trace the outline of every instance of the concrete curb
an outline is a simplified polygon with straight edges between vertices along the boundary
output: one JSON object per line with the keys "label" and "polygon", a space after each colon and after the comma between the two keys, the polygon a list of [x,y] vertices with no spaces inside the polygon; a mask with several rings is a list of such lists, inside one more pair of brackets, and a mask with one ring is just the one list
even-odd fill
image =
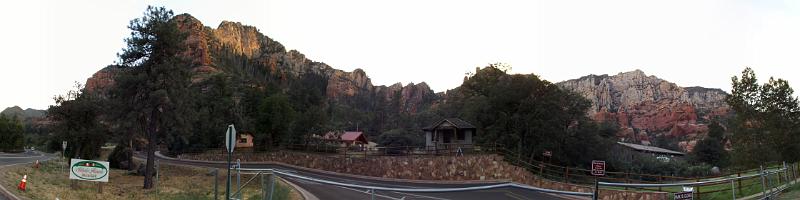
{"label": "concrete curb", "polygon": [[303,188],[295,184],[290,181],[284,179],[280,177],[278,177],[282,182],[286,183],[297,190],[301,195],[304,200],[320,200],[317,197]]}
{"label": "concrete curb", "polygon": [[[343,173],[328,171],[317,169],[309,168],[287,164],[286,163],[267,161],[269,162],[241,162],[241,164],[263,164],[276,165],[289,168],[293,168],[318,173],[337,176],[341,176],[378,181],[397,182],[413,183],[434,184],[487,184],[508,183],[513,181],[506,179],[484,180],[463,180],[459,181],[453,180],[418,180],[406,179],[388,178],[369,176],[358,175]],[[192,162],[214,164],[226,164],[228,162],[218,161],[191,160],[168,157],[156,152],[156,157],[163,159],[184,162]]]}

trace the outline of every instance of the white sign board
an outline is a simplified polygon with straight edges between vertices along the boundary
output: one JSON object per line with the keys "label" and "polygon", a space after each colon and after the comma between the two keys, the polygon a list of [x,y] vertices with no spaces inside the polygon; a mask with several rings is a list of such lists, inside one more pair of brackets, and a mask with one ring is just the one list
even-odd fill
{"label": "white sign board", "polygon": [[229,125],[227,130],[226,133],[226,140],[225,145],[226,143],[226,149],[227,149],[229,153],[233,152],[236,142],[236,131],[234,125],[230,124],[232,125]]}
{"label": "white sign board", "polygon": [[80,180],[89,181],[108,182],[109,172],[109,163],[102,161],[85,160],[79,159],[71,159],[69,171],[70,171],[69,179],[73,179]]}
{"label": "white sign board", "polygon": [[673,200],[693,200],[693,193],[690,191],[686,192],[682,192],[676,193],[675,192]]}

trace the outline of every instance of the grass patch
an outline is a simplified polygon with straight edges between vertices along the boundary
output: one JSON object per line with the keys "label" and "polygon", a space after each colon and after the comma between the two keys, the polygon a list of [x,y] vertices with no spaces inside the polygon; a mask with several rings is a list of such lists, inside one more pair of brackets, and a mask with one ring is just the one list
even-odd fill
{"label": "grass patch", "polygon": [[[211,169],[207,168],[170,165],[161,164],[158,183],[154,189],[142,189],[144,177],[133,175],[124,170],[111,169],[110,173],[109,182],[102,185],[103,191],[98,193],[98,182],[77,181],[68,179],[67,163],[65,159],[55,159],[43,163],[39,169],[32,168],[30,164],[11,166],[0,169],[1,184],[10,191],[21,197],[32,199],[52,200],[56,198],[63,199],[170,199],[178,200],[214,199],[214,184],[215,176],[210,173]],[[302,199],[299,193],[285,183],[278,181],[276,188],[275,199]],[[259,177],[242,189],[244,199],[252,199],[261,195],[261,182]],[[225,187],[225,170],[219,170],[220,174],[216,177],[220,199],[224,199]],[[16,189],[21,177],[28,174],[28,190],[23,192]],[[253,175],[242,175],[242,184],[250,179]],[[235,176],[233,182],[235,187]],[[74,189],[70,184],[74,184]]]}
{"label": "grass patch", "polygon": [[[732,186],[730,182],[722,182],[711,185],[707,185],[695,187],[695,192],[700,191],[699,198],[697,193],[695,193],[695,199],[712,200],[727,200],[732,199]],[[761,193],[763,189],[762,188],[761,177],[751,177],[753,178],[743,179],[740,181],[734,181],[736,196],[736,198],[741,198]],[[604,187],[604,189],[640,191],[657,191],[673,193],[684,191],[680,185],[676,187],[648,188],[635,188],[613,187]],[[779,185],[778,179],[775,174],[771,174],[768,178],[768,188],[773,188]],[[799,188],[795,197],[787,199],[800,199],[800,188]],[[757,173],[756,172],[752,172],[754,173],[742,174],[743,176]],[[780,184],[785,184],[785,180],[782,179]],[[792,187],[799,187],[798,184]]]}

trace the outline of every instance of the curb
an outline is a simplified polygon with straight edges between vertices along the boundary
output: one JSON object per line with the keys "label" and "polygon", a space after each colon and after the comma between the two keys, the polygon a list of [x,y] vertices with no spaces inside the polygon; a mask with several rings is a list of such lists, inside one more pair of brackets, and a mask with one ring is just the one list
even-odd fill
{"label": "curb", "polygon": [[277,178],[278,178],[283,182],[289,185],[297,190],[301,195],[304,200],[320,200],[317,197],[303,188],[293,183],[278,176]]}
{"label": "curb", "polygon": [[[369,176],[358,175],[343,173],[322,170],[297,166],[279,162],[266,161],[268,162],[240,162],[243,164],[261,164],[276,165],[289,168],[294,168],[298,169],[322,174],[338,176],[343,176],[352,178],[356,178],[379,181],[396,182],[412,183],[435,184],[486,184],[509,183],[513,181],[506,179],[482,180],[418,180],[406,179],[388,178]],[[156,157],[164,159],[182,162],[192,162],[212,164],[227,164],[227,162],[219,161],[188,160],[169,157],[163,155],[156,151]]]}

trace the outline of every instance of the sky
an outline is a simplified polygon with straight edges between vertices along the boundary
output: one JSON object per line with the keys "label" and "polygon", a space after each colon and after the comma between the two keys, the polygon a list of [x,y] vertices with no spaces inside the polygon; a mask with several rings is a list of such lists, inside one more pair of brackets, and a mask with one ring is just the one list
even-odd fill
{"label": "sky", "polygon": [[234,1],[33,1],[8,1],[0,3],[0,89],[0,108],[18,105],[24,108],[45,109],[54,102],[52,97],[73,89],[76,82],[83,84],[93,73],[117,60],[116,54],[125,46],[123,39],[130,35],[127,25],[131,19],[141,17],[148,5],[164,6],[178,13],[189,13],[209,27],[216,28],[223,20],[240,22],[257,27],[261,32],[286,46],[304,53],[307,58],[325,63],[342,70],[364,69],[375,85],[425,82],[435,91],[439,92],[459,86],[465,74],[490,63],[510,63],[512,73],[534,73],[551,82],[558,82],[592,74],[615,74],[636,69],[683,86],[700,86],[730,91],[730,78],[741,73],[745,67],[752,67],[762,82],[772,76],[788,80],[793,88],[800,90],[800,1],[683,0],[669,1],[632,0],[582,1],[565,0],[543,1],[470,1],[448,0],[360,1],[338,0]]}

